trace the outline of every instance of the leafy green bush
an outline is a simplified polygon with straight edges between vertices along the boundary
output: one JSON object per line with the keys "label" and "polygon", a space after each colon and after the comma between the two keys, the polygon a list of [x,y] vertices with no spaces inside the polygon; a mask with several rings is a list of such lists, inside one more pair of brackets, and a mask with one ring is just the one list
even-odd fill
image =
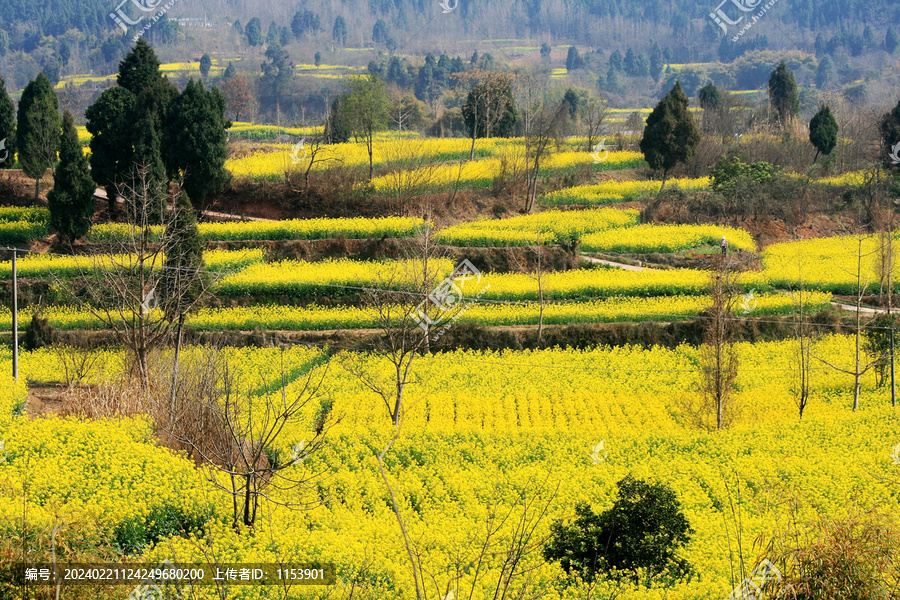
{"label": "leafy green bush", "polygon": [[595,514],[587,503],[579,503],[576,507],[576,518],[569,526],[560,521],[551,525],[551,536],[543,551],[545,560],[558,562],[568,575],[577,577],[588,583],[593,582],[599,573],[613,579],[627,578],[636,583],[649,584],[653,580],[669,583],[690,576],[693,570],[687,561],[677,555],[678,550],[687,544],[693,532],[673,491],[663,483],[652,484],[629,476],[618,482],[618,497],[612,507],[601,514]]}
{"label": "leafy green bush", "polygon": [[149,514],[144,517],[131,517],[119,523],[112,532],[116,544],[124,553],[132,555],[142,552],[144,548],[159,541],[168,536],[182,534],[201,533],[207,521],[204,515],[189,514],[181,507],[164,504],[152,508]]}

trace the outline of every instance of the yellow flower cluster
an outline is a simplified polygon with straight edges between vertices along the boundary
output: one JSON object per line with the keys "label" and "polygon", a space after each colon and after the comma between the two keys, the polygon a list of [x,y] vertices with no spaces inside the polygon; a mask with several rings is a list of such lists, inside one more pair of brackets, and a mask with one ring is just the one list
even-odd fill
{"label": "yellow flower cluster", "polygon": [[[369,218],[323,218],[268,221],[214,222],[198,224],[198,231],[200,238],[205,241],[283,240],[322,239],[342,236],[351,239],[360,239],[372,237],[408,237],[416,234],[424,224],[423,219],[408,217],[391,217]],[[134,232],[132,227],[126,224],[104,224],[93,226],[87,236],[88,241],[96,243],[105,243],[130,239]],[[164,233],[164,228],[160,226],[151,227],[153,240],[158,241]]]}
{"label": "yellow flower cluster", "polygon": [[[801,287],[848,295],[857,294],[859,286],[871,293],[877,292],[888,274],[883,272],[881,256],[887,256],[887,249],[880,235],[861,235],[857,236],[839,236],[773,244],[765,249],[762,254],[763,266],[773,285],[784,288],[797,289]],[[897,284],[899,272],[896,260],[892,280]]]}
{"label": "yellow flower cluster", "polygon": [[718,246],[722,237],[726,238],[731,249],[738,249],[750,252],[756,252],[756,245],[749,233],[743,230],[712,225],[652,225],[648,224],[621,230],[605,231],[588,235],[581,239],[581,250],[588,252],[606,252],[647,253],[656,252],[669,253],[712,245]]}
{"label": "yellow flower cluster", "polygon": [[[132,258],[127,255],[83,255],[63,256],[39,254],[30,254],[17,260],[18,277],[56,277],[62,279],[76,277],[93,271],[96,265],[104,266],[128,264]],[[240,250],[211,250],[204,253],[205,269],[213,271],[234,271],[263,261],[265,257],[262,249],[242,249]],[[0,279],[10,279],[12,275],[12,261],[0,261]],[[165,256],[158,256],[154,265],[158,267],[164,264]]]}
{"label": "yellow flower cluster", "polygon": [[242,139],[265,140],[275,139],[280,135],[286,135],[298,137],[307,136],[321,135],[323,131],[323,127],[305,127],[297,128],[281,127],[269,125],[258,125],[250,123],[239,122],[235,122],[228,131],[229,137],[235,139]]}
{"label": "yellow flower cluster", "polygon": [[[316,306],[296,307],[265,305],[260,306],[225,308],[203,308],[190,315],[188,323],[196,330],[251,330],[255,328],[298,331],[365,328],[378,328],[379,322],[375,310],[351,306],[321,307]],[[603,301],[546,303],[542,316],[545,324],[561,324],[619,322],[634,322],[691,318],[710,305],[711,300],[704,296],[677,296],[660,298],[612,297]],[[460,313],[457,322],[483,326],[537,325],[540,318],[540,305],[533,303],[524,305],[508,304],[479,303]],[[793,313],[796,303],[788,294],[756,295],[748,316],[756,316]],[[811,293],[804,298],[805,310],[813,310],[827,306],[832,296],[826,293]],[[63,319],[58,319],[56,310],[44,310],[42,314],[56,327],[64,328]],[[0,328],[9,315],[0,312]]]}
{"label": "yellow flower cluster", "polygon": [[[344,259],[315,262],[295,261],[288,260],[264,264],[253,265],[237,273],[226,276],[216,285],[216,294],[232,297],[240,297],[250,294],[302,297],[325,292],[330,296],[352,295],[362,293],[365,287],[400,289],[408,287],[421,277],[421,263],[411,260],[381,262],[377,263]],[[451,261],[444,259],[435,262],[435,266],[444,274],[450,273],[453,267]]]}
{"label": "yellow flower cluster", "polygon": [[639,223],[639,212],[634,210],[599,209],[567,212],[550,211],[499,220],[485,220],[472,222],[450,227],[442,230],[438,234],[438,240],[449,245],[464,246],[518,246],[551,243],[576,239],[595,232],[631,227]]}
{"label": "yellow flower cluster", "polygon": [[[13,411],[25,402],[27,395],[27,390],[23,380],[17,381],[10,375],[0,376],[0,436],[8,425],[10,425]],[[2,455],[2,450],[0,450],[0,455]]]}
{"label": "yellow flower cluster", "polygon": [[[572,187],[548,194],[541,199],[541,203],[547,205],[594,205],[613,204],[636,200],[643,194],[655,193],[660,190],[661,182],[653,181],[613,181],[599,184]],[[704,177],[695,179],[670,179],[665,186],[679,187],[684,190],[691,191],[706,189],[709,185],[709,178]]]}
{"label": "yellow flower cluster", "polygon": [[[542,279],[544,297],[560,300],[565,299],[604,298],[619,296],[658,296],[701,295],[708,289],[711,275],[705,271],[688,269],[674,270],[655,270],[631,271],[616,269],[580,269],[571,271],[546,273]],[[502,300],[537,300],[539,296],[538,285],[532,275],[520,273],[489,273],[483,276],[482,285],[488,287],[480,297],[487,299]],[[742,275],[741,284],[762,291],[770,289],[767,279],[763,273],[750,272]]]}

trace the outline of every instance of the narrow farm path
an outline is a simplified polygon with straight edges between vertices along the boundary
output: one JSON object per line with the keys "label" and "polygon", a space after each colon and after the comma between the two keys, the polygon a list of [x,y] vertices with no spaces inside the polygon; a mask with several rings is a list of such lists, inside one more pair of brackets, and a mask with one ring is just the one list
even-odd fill
{"label": "narrow farm path", "polygon": [[[270,222],[277,221],[274,219],[251,217],[205,210],[200,212],[204,217],[208,217],[225,220],[240,221],[249,221]],[[94,193],[94,197],[108,202],[108,196],[105,190],[101,188],[97,188]],[[124,200],[120,197],[117,202],[120,204],[124,204]]]}
{"label": "narrow farm path", "polygon": [[580,259],[586,260],[592,263],[605,265],[632,271],[644,271],[645,267],[638,266],[615,262],[603,259],[596,258],[585,255],[580,255]]}

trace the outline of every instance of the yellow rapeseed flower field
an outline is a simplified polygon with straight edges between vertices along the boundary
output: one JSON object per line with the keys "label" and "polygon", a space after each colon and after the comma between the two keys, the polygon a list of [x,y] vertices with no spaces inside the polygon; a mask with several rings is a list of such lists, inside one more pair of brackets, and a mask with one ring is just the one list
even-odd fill
{"label": "yellow rapeseed flower field", "polygon": [[440,242],[458,246],[518,246],[569,241],[580,238],[590,233],[636,226],[639,221],[638,210],[599,209],[580,211],[549,211],[504,219],[486,220],[476,221],[450,227],[439,231],[437,237]]}
{"label": "yellow rapeseed flower field", "polygon": [[726,238],[732,250],[737,249],[750,252],[756,252],[756,245],[749,233],[739,229],[709,225],[652,225],[648,224],[621,230],[606,231],[587,235],[581,240],[581,250],[588,252],[611,252],[640,253],[661,252],[666,253],[682,251],[709,245],[719,245],[722,237]]}
{"label": "yellow rapeseed flower field", "polygon": [[[587,185],[568,188],[548,194],[541,199],[541,203],[547,205],[592,205],[615,204],[634,200],[643,194],[656,193],[660,188],[662,182],[652,181],[613,181],[594,185]],[[706,189],[709,185],[709,178],[698,178],[696,179],[670,179],[666,185],[690,191]]]}

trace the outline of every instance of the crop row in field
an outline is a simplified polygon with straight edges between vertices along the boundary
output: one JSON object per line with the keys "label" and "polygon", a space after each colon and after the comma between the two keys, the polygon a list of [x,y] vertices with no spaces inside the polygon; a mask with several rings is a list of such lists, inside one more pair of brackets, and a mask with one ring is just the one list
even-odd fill
{"label": "crop row in field", "polygon": [[[129,255],[76,255],[72,256],[50,255],[34,253],[27,255],[17,260],[18,277],[67,279],[80,276],[98,269],[111,269],[130,264],[134,258]],[[238,271],[253,264],[264,261],[264,252],[260,249],[230,250],[213,250],[204,252],[205,270],[219,272]],[[12,261],[0,261],[0,280],[12,278]],[[151,266],[160,267],[166,258],[162,255],[158,255]]]}
{"label": "crop row in field", "polygon": [[670,253],[697,248],[708,245],[719,245],[723,237],[727,240],[731,249],[752,252],[756,252],[756,245],[751,235],[743,230],[712,225],[654,225],[648,224],[629,228],[605,231],[585,235],[581,240],[581,250],[588,252],[659,253]]}
{"label": "crop row in field", "polygon": [[474,221],[451,227],[438,231],[437,240],[448,245],[463,246],[520,246],[561,242],[570,242],[591,233],[634,226],[639,223],[639,212],[634,210],[601,209],[568,212],[548,211],[504,219]]}
{"label": "crop row in field", "polygon": [[49,235],[49,209],[37,207],[0,207],[0,245],[10,245],[14,246],[26,244],[35,239],[39,239]]}
{"label": "crop row in field", "polygon": [[[232,298],[248,296],[277,298],[285,296],[299,298],[327,295],[360,294],[364,288],[385,289],[408,289],[420,277],[421,265],[418,261],[406,261],[373,263],[342,259],[312,263],[290,260],[250,266],[242,271],[222,278],[216,288],[217,295]],[[709,285],[709,273],[697,270],[659,270],[627,271],[616,269],[580,269],[571,271],[544,273],[541,279],[545,298],[560,300],[599,298],[618,296],[653,296],[702,295]],[[534,275],[522,273],[484,273],[479,284],[480,298],[494,300],[538,300],[540,293]],[[771,289],[763,273],[750,272],[742,275],[742,284],[762,292]],[[453,265],[447,259],[439,263],[442,276],[450,272]],[[466,296],[474,296],[478,290],[471,292],[467,289]]]}
{"label": "crop row in field", "polygon": [[[547,303],[542,310],[539,304],[508,304],[480,303],[453,314],[455,322],[481,326],[511,326],[536,325],[542,320],[547,325],[681,320],[695,317],[712,303],[706,296],[676,296],[659,298],[615,297],[591,302]],[[262,305],[258,306],[223,308],[201,308],[189,314],[187,324],[197,331],[248,331],[258,328],[265,330],[305,331],[378,328],[382,325],[375,309],[350,306],[322,307],[316,306],[300,307]],[[72,307],[53,306],[41,308],[40,313],[55,328],[62,330],[101,329],[105,324],[88,311]],[[790,314],[796,310],[796,302],[789,294],[753,295],[740,315],[747,317]],[[804,297],[804,310],[815,310],[826,307],[831,302],[831,295],[826,293],[811,293]],[[0,308],[0,329],[11,328],[11,312]],[[26,309],[18,314],[20,326],[31,318],[32,312]],[[740,309],[743,299],[736,299],[734,304]]]}
{"label": "crop row in field", "polygon": [[[409,193],[460,186],[482,189],[488,188],[499,178],[524,177],[526,166],[524,147],[514,154],[455,164],[429,165],[413,170],[393,173],[374,178],[371,183],[374,189],[381,193],[395,192],[399,190]],[[636,168],[644,164],[643,156],[639,153],[626,151],[610,153],[605,161],[597,161],[591,153],[575,151],[550,154],[540,166],[540,176],[561,175],[572,172],[580,167],[596,171],[616,170]]]}
{"label": "crop row in field", "polygon": [[[586,501],[599,511],[613,503],[616,482],[629,474],[671,485],[695,533],[681,555],[696,569],[696,577],[667,589],[668,599],[725,598],[735,584],[730,577],[737,555],[754,565],[762,556],[752,540],[777,533],[786,522],[804,524],[821,516],[841,519],[853,510],[896,505],[897,466],[891,463],[890,448],[897,443],[897,420],[884,393],[874,391],[871,372],[863,378],[863,407],[856,413],[849,411],[852,378],[820,363],[813,368],[811,404],[800,422],[792,397],[795,343],[737,344],[739,366],[734,421],[726,431],[711,433],[695,428],[690,403],[699,386],[699,350],[685,346],[672,350],[629,347],[571,350],[440,353],[417,358],[401,434],[385,457],[384,466],[411,539],[432,579],[427,585],[439,598],[455,588],[476,600],[493,597],[503,560],[489,553],[479,571],[458,572],[454,566],[471,561],[489,523],[500,525],[491,539],[502,550],[512,538],[524,504],[533,500],[535,540],[545,539],[554,520],[571,518],[575,502]],[[274,501],[305,499],[311,493],[318,503],[309,511],[293,511],[264,500],[254,535],[235,533],[230,524],[230,497],[207,483],[191,462],[156,446],[151,428],[144,420],[80,421],[57,419],[16,419],[0,429],[6,453],[0,465],[0,529],[15,537],[24,502],[33,532],[56,531],[61,538],[82,533],[81,526],[100,539],[130,518],[149,520],[161,508],[173,514],[206,515],[201,539],[165,535],[144,553],[149,561],[207,562],[203,553],[237,562],[335,562],[339,573],[338,594],[365,587],[366,597],[378,600],[415,595],[402,540],[375,457],[394,436],[382,401],[354,375],[359,369],[389,381],[386,362],[338,355],[328,369],[320,395],[332,398],[335,423],[327,435],[328,443],[287,472],[297,476],[318,473],[309,489],[269,490]],[[585,588],[562,588],[559,565],[544,563],[537,546],[519,564],[529,569],[530,591],[551,600],[585,597]],[[276,450],[283,453],[311,437],[318,401],[283,431]],[[830,336],[816,342],[815,355],[842,366],[853,349],[853,337]],[[616,591],[623,600],[651,600],[660,592],[625,584]],[[246,600],[265,598],[263,586],[232,589]],[[22,354],[23,369],[48,358],[46,353]],[[264,350],[259,361],[246,356],[254,365],[277,362],[277,354]],[[591,449],[604,440],[606,452],[599,461],[591,459]],[[496,520],[509,510],[514,519]],[[26,497],[22,474],[28,471]],[[733,528],[742,532],[736,546]],[[738,501],[739,517],[730,509]]]}
{"label": "crop row in field", "polygon": [[[654,181],[610,181],[595,185],[586,185],[567,188],[548,194],[541,198],[541,204],[550,206],[561,205],[605,205],[622,203],[639,199],[642,195],[655,193],[659,191],[662,182]],[[703,190],[709,187],[709,177],[691,179],[671,179],[666,183],[667,187],[678,187],[687,191]]]}
{"label": "crop row in field", "polygon": [[[343,237],[349,239],[363,239],[373,237],[388,237],[397,238],[414,236],[424,225],[424,219],[409,217],[393,217],[359,218],[330,218],[298,219],[275,221],[254,221],[203,223],[198,224],[198,232],[202,241],[282,240],[310,240]],[[140,231],[127,224],[94,225],[85,237],[88,242],[105,243],[130,240]],[[159,241],[164,233],[164,226],[151,226],[151,240]]]}

